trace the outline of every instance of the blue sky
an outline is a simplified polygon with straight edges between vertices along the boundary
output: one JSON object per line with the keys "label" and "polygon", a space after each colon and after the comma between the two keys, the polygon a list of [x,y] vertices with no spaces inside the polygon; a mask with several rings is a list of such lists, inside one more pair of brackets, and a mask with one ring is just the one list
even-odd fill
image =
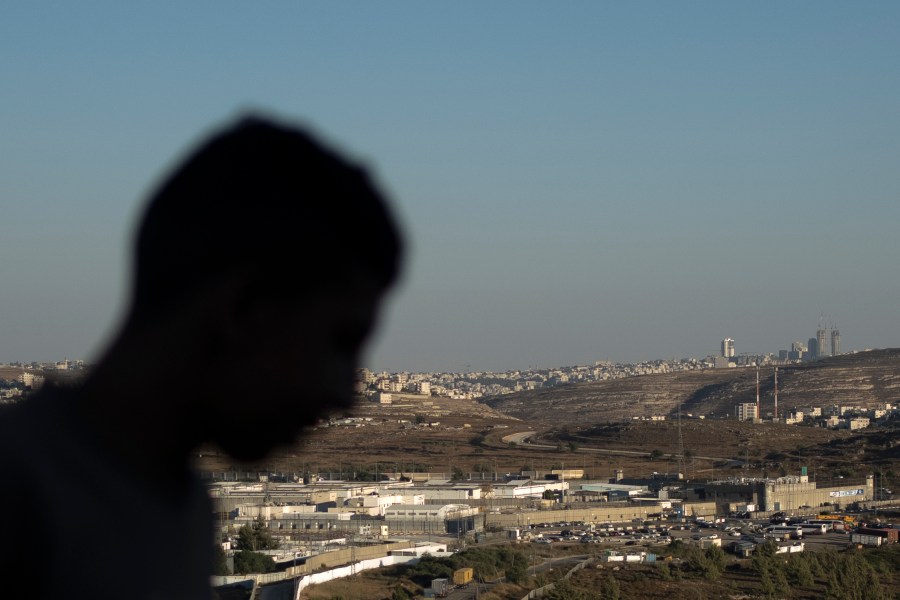
{"label": "blue sky", "polygon": [[408,234],[411,251],[403,282],[392,296],[366,362],[371,368],[393,370],[509,369],[715,354],[722,337],[734,337],[738,353],[775,351],[812,336],[821,316],[841,329],[843,349],[898,346],[900,147],[900,4],[892,2],[579,2],[559,3],[284,2],[50,3],[9,2],[0,21],[0,278],[0,361],[93,357],[114,329],[127,296],[130,232],[146,194],[169,166],[205,132],[246,109],[265,109],[306,124],[374,170]]}

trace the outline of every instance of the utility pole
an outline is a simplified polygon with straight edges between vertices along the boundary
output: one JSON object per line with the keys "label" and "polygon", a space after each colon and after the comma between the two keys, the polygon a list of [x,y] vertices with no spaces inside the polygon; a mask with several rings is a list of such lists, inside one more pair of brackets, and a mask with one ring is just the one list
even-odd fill
{"label": "utility pole", "polygon": [[778,369],[776,365],[774,368],[774,419],[777,420],[778,418],[778,378],[777,380]]}
{"label": "utility pole", "polygon": [[678,441],[679,448],[678,455],[678,468],[683,478],[684,470],[684,445],[683,434],[681,424],[681,403],[680,400],[678,406],[677,419]]}
{"label": "utility pole", "polygon": [[756,396],[757,412],[757,416],[759,416],[760,395],[759,386],[759,367],[757,363],[756,370]]}

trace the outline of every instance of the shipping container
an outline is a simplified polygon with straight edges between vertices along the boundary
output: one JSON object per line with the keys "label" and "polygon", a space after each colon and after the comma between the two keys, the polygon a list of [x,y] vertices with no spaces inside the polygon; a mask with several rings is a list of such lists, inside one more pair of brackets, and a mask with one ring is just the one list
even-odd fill
{"label": "shipping container", "polygon": [[437,597],[446,597],[448,593],[449,589],[449,580],[445,578],[440,578],[438,579],[433,579],[431,583],[431,588],[436,598]]}
{"label": "shipping container", "polygon": [[452,579],[454,585],[459,586],[466,586],[472,581],[473,577],[473,568],[469,567],[464,567],[466,568],[461,568],[454,571]]}
{"label": "shipping container", "polygon": [[851,533],[851,543],[856,544],[861,544],[867,546],[880,546],[885,538],[879,537],[881,536],[856,533]]}
{"label": "shipping container", "polygon": [[891,528],[861,527],[856,530],[856,533],[861,534],[877,536],[883,538],[883,543],[898,543],[898,535],[900,533],[897,529]]}

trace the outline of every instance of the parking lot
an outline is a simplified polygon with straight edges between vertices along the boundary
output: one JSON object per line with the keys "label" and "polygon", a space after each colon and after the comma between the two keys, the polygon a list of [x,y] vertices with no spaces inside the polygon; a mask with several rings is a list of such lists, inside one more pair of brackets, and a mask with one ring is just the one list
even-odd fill
{"label": "parking lot", "polygon": [[[767,539],[773,539],[781,545],[803,542],[806,550],[815,551],[828,548],[839,549],[846,547],[850,541],[849,530],[836,532],[832,531],[822,534],[806,534],[799,538],[765,536],[765,529],[773,524],[767,519],[721,519],[716,522],[698,520],[673,524],[664,522],[618,523],[606,525],[592,526],[579,522],[540,523],[522,532],[522,540],[537,544],[603,544],[611,546],[661,546],[679,540],[689,543],[713,543],[727,550],[737,542],[763,543]],[[721,540],[716,543],[709,540]]]}

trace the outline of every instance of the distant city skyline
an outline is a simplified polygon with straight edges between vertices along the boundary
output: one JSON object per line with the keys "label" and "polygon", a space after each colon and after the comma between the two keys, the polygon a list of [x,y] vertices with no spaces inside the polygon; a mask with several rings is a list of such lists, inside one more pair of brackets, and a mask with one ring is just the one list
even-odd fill
{"label": "distant city skyline", "polygon": [[[576,363],[535,364],[524,367],[514,367],[498,370],[481,368],[477,365],[468,363],[457,369],[412,370],[408,369],[389,370],[385,369],[374,369],[368,364],[360,364],[358,369],[371,373],[385,372],[396,373],[455,373],[484,372],[505,373],[519,371],[549,371],[579,367],[589,367],[603,364],[636,365],[654,363],[692,361],[709,361],[710,367],[720,368],[716,361],[725,358],[745,359],[756,357],[769,357],[778,363],[782,361],[791,362],[829,357],[841,354],[880,349],[876,348],[855,349],[842,352],[839,345],[840,335],[839,330],[833,329],[831,333],[832,346],[826,355],[817,355],[807,351],[807,346],[798,341],[791,342],[790,349],[784,348],[759,352],[736,351],[734,338],[725,338],[720,343],[719,351],[700,355],[683,354],[669,357],[657,357],[633,361],[622,361],[599,359]],[[31,365],[35,364],[48,365],[64,369],[79,369],[91,366],[90,362],[83,359],[64,356],[65,357],[40,360],[30,359],[20,359],[0,363],[5,364]],[[810,343],[818,342],[816,338],[809,338]],[[790,357],[787,353],[795,354]],[[833,345],[837,339],[837,346]]]}
{"label": "distant city skyline", "polygon": [[895,117],[900,88],[900,3],[737,4],[714,2],[578,3],[561,7],[532,2],[446,5],[352,2],[337,4],[186,6],[120,5],[93,1],[69,5],[7,5],[0,27],[0,59],[7,84],[0,92],[0,279],[0,361],[94,358],[116,327],[129,290],[131,231],[149,189],[204,132],[250,107],[303,122],[366,165],[390,197],[408,236],[410,257],[362,364],[386,371],[460,371],[468,364],[490,372],[607,360],[629,364],[669,357],[715,355],[724,336],[734,338],[738,352],[773,353],[815,336],[818,316],[839,324],[842,351],[900,346],[900,236],[895,235],[900,216],[900,121]]}

